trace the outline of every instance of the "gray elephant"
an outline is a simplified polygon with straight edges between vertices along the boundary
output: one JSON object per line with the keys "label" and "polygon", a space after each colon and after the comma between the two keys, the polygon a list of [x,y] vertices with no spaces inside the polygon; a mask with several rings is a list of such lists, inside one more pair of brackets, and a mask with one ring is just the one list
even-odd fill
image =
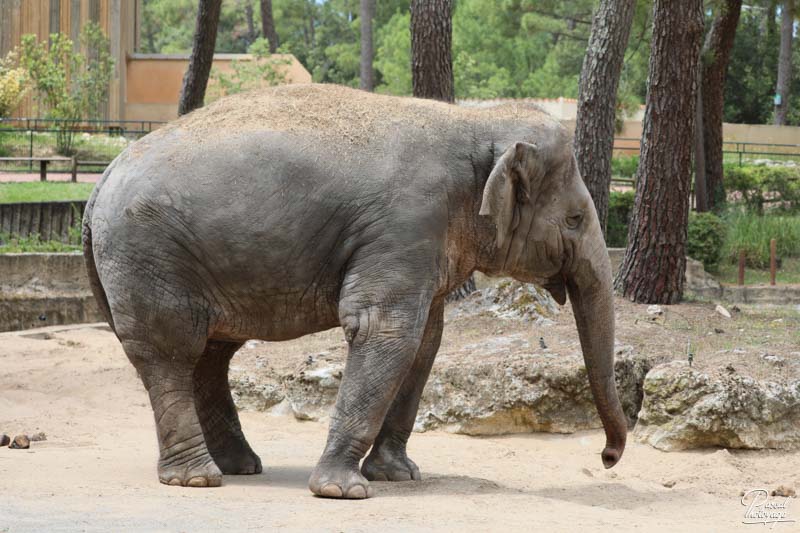
{"label": "gray elephant", "polygon": [[313,494],[336,498],[364,498],[373,494],[368,480],[418,480],[419,469],[406,453],[406,445],[442,333],[444,298],[475,271],[542,284],[561,304],[570,296],[594,399],[608,438],[601,460],[608,469],[620,459],[628,430],[616,392],[613,368],[614,318],[610,265],[594,206],[576,167],[567,130],[542,112],[527,106],[509,105],[480,110],[415,99],[380,96],[331,85],[285,86],[226,98],[174,121],[130,146],[106,171],[88,202],[83,223],[84,253],[94,295],[151,397],[160,448],[158,475],[162,483],[186,486],[219,486],[223,475],[260,473],[262,464],[244,437],[226,379],[230,359],[247,339],[281,341],[340,326],[350,348],[324,451],[308,482]]}

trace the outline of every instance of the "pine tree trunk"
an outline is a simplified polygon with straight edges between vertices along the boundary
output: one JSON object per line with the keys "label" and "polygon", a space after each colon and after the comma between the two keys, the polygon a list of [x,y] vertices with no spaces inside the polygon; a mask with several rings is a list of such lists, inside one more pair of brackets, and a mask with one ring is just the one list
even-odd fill
{"label": "pine tree trunk", "polygon": [[580,83],[574,146],[580,172],[593,199],[604,235],[607,229],[608,203],[611,179],[611,162],[615,132],[615,116],[618,85],[635,9],[636,0],[601,0],[593,19],[592,30],[583,64]]}
{"label": "pine tree trunk", "polygon": [[655,0],[653,11],[653,33],[648,78],[648,91],[643,129],[641,158],[637,172],[635,204],[629,232],[626,253],[614,285],[626,297],[638,303],[672,304],[681,300],[684,280],[693,133],[697,92],[698,63],[702,43],[704,18],[702,0]]}
{"label": "pine tree trunk", "polygon": [[411,21],[410,25],[412,46],[412,74],[413,96],[418,97],[454,102],[454,84],[451,47],[452,37],[452,0],[411,0]]}
{"label": "pine tree trunk", "polygon": [[[412,74],[413,96],[454,103],[454,82],[452,66],[452,0],[411,0],[411,21],[410,26],[412,50]],[[471,276],[466,282],[447,296],[447,302],[460,300],[476,290],[475,277]]]}
{"label": "pine tree trunk", "polygon": [[777,82],[777,88],[776,92],[780,97],[781,100],[780,105],[775,105],[775,125],[786,125],[789,107],[790,89],[791,79],[793,30],[794,22],[794,0],[785,0],[782,7],[781,35]]}
{"label": "pine tree trunk", "polygon": [[247,0],[245,7],[245,16],[248,30],[247,39],[247,44],[249,47],[257,37],[255,26],[253,5],[251,0]]}
{"label": "pine tree trunk", "polygon": [[[735,37],[742,6],[742,0],[725,0],[708,33],[701,57],[702,83],[701,87],[702,101],[702,121],[701,125],[702,141],[705,163],[705,195],[704,204],[707,209],[714,210],[722,206],[725,200],[723,160],[723,131],[724,97],[727,69]],[[698,211],[701,204],[698,194]]]}
{"label": "pine tree trunk", "polygon": [[360,59],[360,89],[372,92],[374,88],[373,63],[374,52],[373,43],[373,20],[375,16],[375,0],[361,0],[360,7],[361,42]]}
{"label": "pine tree trunk", "polygon": [[212,64],[221,6],[221,0],[199,0],[198,12],[193,47],[187,71],[184,77],[178,108],[178,116],[183,115],[203,106],[210,71]]}
{"label": "pine tree trunk", "polygon": [[260,7],[262,23],[262,32],[264,37],[268,39],[270,53],[275,53],[280,45],[274,22],[272,4],[272,0],[260,0]]}

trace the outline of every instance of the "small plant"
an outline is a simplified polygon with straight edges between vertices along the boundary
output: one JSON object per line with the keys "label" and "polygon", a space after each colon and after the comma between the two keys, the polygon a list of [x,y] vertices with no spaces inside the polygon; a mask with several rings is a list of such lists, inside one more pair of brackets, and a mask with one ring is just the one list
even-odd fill
{"label": "small plant", "polygon": [[707,271],[716,271],[722,255],[727,229],[722,219],[713,213],[698,213],[692,212],[689,217],[687,245],[687,256],[702,262]]}
{"label": "small plant", "polygon": [[606,242],[608,247],[622,247],[626,246],[629,223],[634,204],[634,194],[631,190],[630,192],[610,192],[606,236]]}
{"label": "small plant", "polygon": [[27,34],[22,36],[19,58],[21,66],[25,68],[36,92],[37,100],[48,118],[56,120],[57,138],[57,152],[64,155],[72,155],[75,127],[80,121],[95,115],[99,104],[104,103],[108,95],[108,87],[113,71],[114,61],[111,56],[109,43],[98,23],[90,22],[83,27],[80,39],[82,47],[89,51],[88,56],[78,52],[72,41],[65,34],[52,34],[48,42],[39,42],[34,34]]}
{"label": "small plant", "polygon": [[8,117],[28,91],[27,80],[27,74],[24,68],[15,67],[16,59],[16,54],[12,50],[4,59],[0,59],[0,118]]}
{"label": "small plant", "polygon": [[0,234],[0,253],[27,253],[36,252],[40,253],[47,252],[70,252],[79,251],[81,248],[79,244],[73,241],[72,228],[70,231],[70,243],[64,243],[60,241],[45,241],[41,240],[40,236],[35,234],[25,237],[21,237],[16,235]]}
{"label": "small plant", "polygon": [[209,88],[209,101],[215,100],[223,96],[242,92],[266,86],[274,86],[285,82],[286,75],[284,67],[290,64],[290,59],[276,57],[269,52],[269,43],[267,39],[259,38],[250,45],[247,52],[252,55],[252,59],[246,60],[232,60],[231,65],[232,72],[224,72],[214,67],[211,73],[211,78],[214,83]]}

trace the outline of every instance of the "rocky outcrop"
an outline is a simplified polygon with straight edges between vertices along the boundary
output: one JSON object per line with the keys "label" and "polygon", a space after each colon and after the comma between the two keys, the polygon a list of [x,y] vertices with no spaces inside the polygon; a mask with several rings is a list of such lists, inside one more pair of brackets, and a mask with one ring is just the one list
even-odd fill
{"label": "rocky outcrop", "polygon": [[549,318],[559,314],[558,305],[549,293],[544,289],[533,284],[523,283],[510,278],[494,279],[476,275],[478,290],[456,303],[452,304],[452,311],[453,317],[468,316],[480,313],[488,313],[503,319],[516,319],[526,321],[534,321],[539,324],[548,324]]}
{"label": "rocky outcrop", "polygon": [[[545,354],[518,354],[504,357],[501,363],[479,350],[474,355],[460,354],[456,357],[444,357],[439,361],[424,391],[416,423],[415,430],[420,431],[438,427],[453,432],[471,435],[493,435],[541,431],[545,432],[568,433],[585,429],[602,427],[592,397],[584,364],[581,357],[577,355],[567,357]],[[644,357],[635,355],[628,349],[619,350],[615,367],[617,384],[624,410],[631,423],[635,422],[642,398],[641,385],[650,365]]]}
{"label": "rocky outcrop", "polygon": [[[451,354],[440,354],[422,398],[415,430],[420,431],[435,428],[471,435],[492,435],[538,431],[565,433],[602,427],[593,402],[584,365],[581,356],[558,356],[546,353],[531,353],[527,342],[513,335],[496,337]],[[334,404],[343,371],[343,362],[329,353],[311,356],[296,370],[280,375],[268,366],[253,374],[232,367],[230,383],[238,407],[291,415],[302,420],[321,420],[327,418]],[[644,357],[633,354],[628,346],[618,349],[616,365],[617,381],[623,407],[631,422],[635,422],[642,400],[642,383],[650,365]]]}
{"label": "rocky outcrop", "polygon": [[701,372],[692,368],[684,361],[675,361],[655,367],[646,377],[644,384],[644,399],[635,433],[637,440],[667,451],[704,447],[800,449],[800,379],[784,384],[760,381],[724,370],[717,374]]}

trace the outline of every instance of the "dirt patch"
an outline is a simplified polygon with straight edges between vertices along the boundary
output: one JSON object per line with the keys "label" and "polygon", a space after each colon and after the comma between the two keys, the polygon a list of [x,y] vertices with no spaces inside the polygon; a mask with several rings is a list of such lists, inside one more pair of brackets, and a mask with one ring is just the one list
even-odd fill
{"label": "dirt patch", "polygon": [[[146,393],[112,333],[85,325],[41,331],[0,334],[0,434],[47,433],[47,441],[32,443],[30,450],[0,449],[0,469],[5,486],[22,488],[4,493],[0,505],[0,531],[91,531],[124,530],[195,531],[260,529],[369,531],[450,530],[565,531],[607,529],[617,531],[677,531],[700,527],[704,531],[746,531],[741,492],[753,489],[800,488],[800,456],[799,452],[711,450],[665,453],[631,440],[619,466],[604,471],[598,455],[605,441],[601,430],[565,435],[538,434],[476,438],[435,431],[412,435],[408,450],[423,472],[424,482],[376,483],[376,498],[361,502],[332,501],[311,497],[305,483],[325,443],[326,426],[317,422],[298,422],[289,417],[242,412],[243,429],[266,466],[261,476],[226,477],[220,489],[186,489],[159,485],[154,471],[157,452],[153,420]],[[763,309],[744,307],[729,320],[714,314],[713,305],[693,303],[670,307],[663,316],[652,322],[644,307],[618,300],[618,341],[663,360],[683,357],[687,335],[696,347],[694,365],[708,367],[726,360],[740,370],[770,377],[772,367],[760,361],[765,352],[789,359],[796,348],[797,312],[793,309]],[[568,355],[579,350],[571,313],[566,305],[549,326],[486,315],[453,318],[449,310],[443,348],[445,354],[496,336],[516,335],[534,348],[542,336],[554,355]],[[242,369],[258,363],[294,370],[311,355],[344,350],[342,334],[334,330],[292,341],[242,349],[232,363]],[[800,506],[794,498],[788,502],[788,517],[800,521]],[[776,524],[775,531],[790,531],[797,524]]]}

